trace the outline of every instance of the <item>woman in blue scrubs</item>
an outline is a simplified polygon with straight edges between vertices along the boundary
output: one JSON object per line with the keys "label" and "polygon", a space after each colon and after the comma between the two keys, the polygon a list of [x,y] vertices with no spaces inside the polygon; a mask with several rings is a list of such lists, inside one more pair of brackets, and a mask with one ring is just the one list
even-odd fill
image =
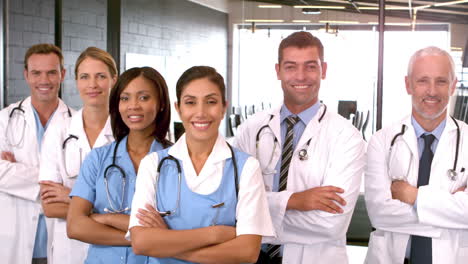
{"label": "woman in blue scrubs", "polygon": [[155,70],[149,67],[133,68],[123,73],[111,93],[109,109],[113,134],[116,142],[93,150],[86,158],[82,166],[77,180],[70,195],[72,197],[67,220],[67,232],[69,237],[91,244],[85,263],[145,263],[147,257],[134,255],[130,242],[123,237],[128,228],[129,216],[135,187],[136,175],[141,159],[149,153],[160,150],[170,145],[166,138],[170,121],[170,104],[167,86],[162,76]]}
{"label": "woman in blue scrubs", "polygon": [[[232,148],[219,133],[219,126],[225,114],[226,106],[224,80],[215,69],[205,66],[197,66],[191,68],[182,74],[176,86],[177,102],[175,106],[185,129],[185,134],[170,148],[150,154],[143,159],[138,173],[137,188],[132,206],[133,209],[129,226],[132,244],[136,253],[150,256],[148,263],[252,263],[256,261],[260,248],[261,237],[274,235],[261,173],[258,161],[244,153]],[[159,212],[166,216],[160,216]]]}

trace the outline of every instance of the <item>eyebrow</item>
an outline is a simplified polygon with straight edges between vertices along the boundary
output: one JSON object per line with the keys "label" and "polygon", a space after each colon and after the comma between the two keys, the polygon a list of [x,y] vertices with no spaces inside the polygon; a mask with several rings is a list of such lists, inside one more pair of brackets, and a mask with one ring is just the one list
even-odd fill
{"label": "eyebrow", "polygon": [[[209,94],[204,96],[205,98],[208,97],[219,97],[221,96],[217,93],[211,93]],[[196,98],[196,96],[192,95],[185,95],[181,98],[185,99],[183,98]]]}
{"label": "eyebrow", "polygon": [[[148,90],[140,90],[135,93],[137,94],[150,93],[150,91]],[[129,95],[133,93],[125,92],[120,93],[122,94]]]}
{"label": "eyebrow", "polygon": [[[310,60],[306,61],[301,63],[303,64],[311,64],[309,63],[317,64],[318,66],[319,62],[318,60]],[[302,62],[292,61],[284,61],[283,64],[302,64],[300,63]]]}

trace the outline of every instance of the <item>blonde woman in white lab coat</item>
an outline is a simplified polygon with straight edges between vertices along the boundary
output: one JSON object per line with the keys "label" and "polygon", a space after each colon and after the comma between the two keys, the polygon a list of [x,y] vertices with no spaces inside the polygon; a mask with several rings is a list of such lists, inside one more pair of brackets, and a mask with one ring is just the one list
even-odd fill
{"label": "blonde woman in white lab coat", "polygon": [[66,231],[66,218],[70,200],[69,195],[71,189],[77,178],[81,164],[91,149],[105,145],[114,140],[110,124],[109,113],[109,94],[118,77],[115,61],[110,54],[96,47],[88,47],[78,58],[75,65],[76,85],[83,103],[83,108],[74,115],[70,122],[64,124],[53,131],[55,135],[45,140],[43,147],[47,149],[42,155],[39,178],[41,185],[41,197],[44,213],[48,217],[49,257],[49,264],[64,263],[83,263],[87,254],[88,244],[76,240],[68,239]]}

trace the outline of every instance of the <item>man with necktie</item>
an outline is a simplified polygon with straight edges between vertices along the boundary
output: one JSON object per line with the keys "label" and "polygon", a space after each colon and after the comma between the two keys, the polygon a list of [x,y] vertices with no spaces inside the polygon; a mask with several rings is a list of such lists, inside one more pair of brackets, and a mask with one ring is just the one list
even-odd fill
{"label": "man with necktie", "polygon": [[365,145],[361,134],[354,128],[350,122],[327,108],[319,99],[320,82],[326,77],[327,64],[324,60],[324,47],[319,39],[307,32],[295,32],[281,41],[278,52],[278,62],[276,66],[277,79],[281,81],[283,96],[283,104],[274,109],[261,112],[249,118],[239,127],[235,142],[237,147],[257,158],[260,162],[276,237],[264,237],[261,256],[259,263],[291,263],[295,264],[308,263],[348,263],[346,248],[346,233],[358,195],[365,162]]}
{"label": "man with necktie", "polygon": [[410,59],[405,81],[407,93],[411,96],[412,106],[411,115],[396,123],[377,132],[370,141],[368,148],[368,161],[365,179],[365,197],[370,220],[376,230],[371,235],[366,263],[456,264],[468,263],[468,192],[466,192],[467,178],[464,171],[468,164],[468,141],[463,140],[468,137],[468,126],[463,122],[450,117],[447,110],[449,99],[455,92],[457,80],[453,60],[447,52],[437,47],[428,47],[417,51]]}

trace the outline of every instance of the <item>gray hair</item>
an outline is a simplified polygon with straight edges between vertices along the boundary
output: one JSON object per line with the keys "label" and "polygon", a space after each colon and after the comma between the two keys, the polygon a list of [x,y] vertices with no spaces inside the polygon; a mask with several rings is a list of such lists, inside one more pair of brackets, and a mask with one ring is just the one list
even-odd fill
{"label": "gray hair", "polygon": [[449,60],[451,68],[450,71],[451,77],[451,81],[455,80],[456,77],[455,72],[455,65],[453,59],[450,54],[446,51],[440,48],[434,46],[430,46],[425,48],[424,48],[417,51],[412,55],[409,61],[407,73],[407,76],[410,77],[412,73],[414,63],[418,58],[426,56],[436,56],[434,55],[445,56]]}

